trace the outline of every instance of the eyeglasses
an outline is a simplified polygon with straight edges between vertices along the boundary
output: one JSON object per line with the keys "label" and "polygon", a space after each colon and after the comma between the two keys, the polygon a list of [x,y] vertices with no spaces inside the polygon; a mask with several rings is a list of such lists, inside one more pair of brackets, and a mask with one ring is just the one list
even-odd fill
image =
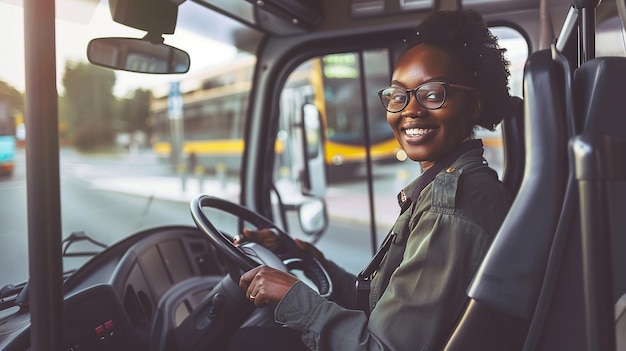
{"label": "eyeglasses", "polygon": [[407,89],[396,87],[390,87],[379,90],[378,93],[383,106],[388,112],[395,113],[402,111],[408,104],[412,93],[420,105],[424,108],[430,110],[435,110],[441,108],[446,101],[447,91],[448,87],[462,90],[470,92],[477,92],[475,88],[463,85],[444,83],[446,82],[427,82],[413,89]]}

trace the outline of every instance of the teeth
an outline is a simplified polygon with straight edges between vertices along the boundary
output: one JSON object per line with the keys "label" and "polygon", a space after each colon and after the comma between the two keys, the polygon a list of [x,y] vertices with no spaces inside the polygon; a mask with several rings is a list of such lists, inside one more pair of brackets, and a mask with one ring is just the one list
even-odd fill
{"label": "teeth", "polygon": [[405,133],[410,136],[414,136],[423,135],[431,132],[435,129],[429,129],[415,128],[411,128],[409,129],[405,129]]}

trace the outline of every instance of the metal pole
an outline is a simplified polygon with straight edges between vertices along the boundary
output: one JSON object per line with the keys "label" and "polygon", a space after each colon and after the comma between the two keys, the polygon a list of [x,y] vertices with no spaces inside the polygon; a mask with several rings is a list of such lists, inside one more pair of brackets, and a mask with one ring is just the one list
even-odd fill
{"label": "metal pole", "polygon": [[364,144],[366,155],[366,170],[368,182],[367,183],[369,204],[370,222],[370,226],[372,254],[375,255],[378,247],[377,230],[375,212],[372,163],[371,154],[371,146],[372,144],[370,136],[371,129],[369,122],[369,115],[368,96],[366,92],[367,83],[365,78],[364,69],[365,65],[364,58],[364,53],[362,50],[358,55],[358,61],[360,72],[361,99],[362,103],[361,105],[363,113],[363,122]]}
{"label": "metal pole", "polygon": [[595,57],[595,22],[596,8],[582,8],[581,11],[581,16],[579,17],[580,23],[579,29],[580,33],[580,65],[581,65]]}
{"label": "metal pole", "polygon": [[28,218],[29,258],[30,282],[29,297],[31,316],[30,338],[31,342],[31,350],[60,350],[62,346],[62,283],[61,232],[58,121],[58,107],[56,83],[55,30],[55,0],[24,0],[25,63],[25,74],[26,146]]}

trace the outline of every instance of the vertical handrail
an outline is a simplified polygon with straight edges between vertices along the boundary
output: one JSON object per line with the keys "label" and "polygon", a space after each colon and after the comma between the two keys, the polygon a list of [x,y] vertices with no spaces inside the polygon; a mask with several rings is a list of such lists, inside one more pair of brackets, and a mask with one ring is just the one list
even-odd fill
{"label": "vertical handrail", "polygon": [[578,35],[579,39],[578,54],[578,67],[595,57],[595,36],[596,14],[596,9],[602,0],[574,0],[572,6],[576,8],[579,12],[578,19]]}
{"label": "vertical handrail", "polygon": [[578,24],[578,18],[579,16],[578,9],[572,6],[569,10],[563,25],[559,33],[555,44],[557,51],[562,52],[564,51],[568,41],[571,37],[576,31]]}
{"label": "vertical handrail", "polygon": [[368,95],[366,90],[367,84],[365,74],[364,52],[361,50],[358,54],[360,71],[361,103],[363,120],[364,142],[366,153],[366,169],[369,204],[370,220],[371,245],[372,249],[372,254],[375,255],[377,250],[378,244],[376,223],[374,199],[373,178],[371,152],[371,146],[372,144],[370,135],[371,128],[369,122]]}
{"label": "vertical handrail", "polygon": [[579,22],[579,66],[592,59],[595,57],[595,29],[596,19],[595,21],[596,9],[595,8],[582,8],[578,18]]}

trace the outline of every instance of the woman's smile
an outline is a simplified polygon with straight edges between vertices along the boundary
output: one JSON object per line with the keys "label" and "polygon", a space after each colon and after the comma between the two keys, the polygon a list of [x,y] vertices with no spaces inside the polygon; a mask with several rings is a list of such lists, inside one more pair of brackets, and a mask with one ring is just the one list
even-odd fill
{"label": "woman's smile", "polygon": [[401,128],[407,144],[418,145],[427,142],[436,136],[437,132],[439,131],[439,127],[424,127],[410,126],[410,125]]}

